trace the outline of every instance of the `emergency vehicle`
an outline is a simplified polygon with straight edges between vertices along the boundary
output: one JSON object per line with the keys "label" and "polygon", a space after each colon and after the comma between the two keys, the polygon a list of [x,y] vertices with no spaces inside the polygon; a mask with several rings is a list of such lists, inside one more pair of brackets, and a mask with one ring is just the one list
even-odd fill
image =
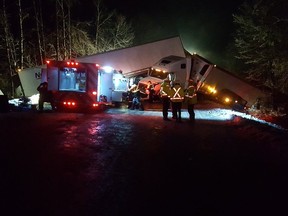
{"label": "emergency vehicle", "polygon": [[46,68],[41,68],[41,82],[48,82],[48,91],[52,93],[52,100],[56,110],[64,110],[93,111],[102,110],[108,106],[112,106],[116,103],[122,102],[122,93],[127,91],[127,81],[120,71],[119,73],[113,68],[92,63],[84,63],[72,61],[51,61],[46,61]]}

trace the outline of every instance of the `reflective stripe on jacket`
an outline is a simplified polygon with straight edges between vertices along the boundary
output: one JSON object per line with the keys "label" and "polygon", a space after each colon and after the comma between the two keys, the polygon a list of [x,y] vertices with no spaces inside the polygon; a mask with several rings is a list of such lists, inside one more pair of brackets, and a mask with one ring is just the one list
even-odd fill
{"label": "reflective stripe on jacket", "polygon": [[190,86],[186,89],[185,94],[185,102],[187,102],[189,104],[196,104],[197,102],[197,95],[195,89],[195,87],[194,86]]}
{"label": "reflective stripe on jacket", "polygon": [[171,92],[170,84],[168,83],[163,82],[161,86],[160,93],[161,97],[170,97],[171,95],[170,91]]}
{"label": "reflective stripe on jacket", "polygon": [[180,87],[182,86],[177,85],[176,86],[172,88],[172,95],[170,99],[173,102],[183,102],[184,100],[184,92],[182,88]]}

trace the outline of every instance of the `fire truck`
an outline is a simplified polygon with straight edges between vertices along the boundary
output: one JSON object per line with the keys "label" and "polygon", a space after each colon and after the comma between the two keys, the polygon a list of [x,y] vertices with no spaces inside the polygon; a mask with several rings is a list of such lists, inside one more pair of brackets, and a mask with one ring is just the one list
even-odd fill
{"label": "fire truck", "polygon": [[74,111],[98,111],[122,102],[122,93],[127,91],[127,81],[120,71],[119,73],[113,68],[92,63],[85,63],[77,62],[73,61],[46,61],[46,68],[41,68],[41,82],[48,82],[48,91],[51,93],[50,102],[53,108],[60,111],[76,110]]}

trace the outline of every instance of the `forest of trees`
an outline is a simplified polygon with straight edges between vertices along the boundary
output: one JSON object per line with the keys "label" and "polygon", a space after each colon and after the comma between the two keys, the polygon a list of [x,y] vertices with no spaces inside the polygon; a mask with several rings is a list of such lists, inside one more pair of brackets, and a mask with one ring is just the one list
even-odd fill
{"label": "forest of trees", "polygon": [[132,45],[134,38],[134,32],[131,24],[124,15],[120,14],[116,11],[111,11],[105,8],[104,0],[92,0],[95,12],[93,17],[89,20],[81,21],[74,19],[75,13],[81,2],[76,0],[52,0],[48,1],[38,0],[1,0],[0,13],[0,84],[2,91],[6,92],[9,96],[14,96],[15,85],[18,85],[18,81],[17,71],[38,65],[42,65],[47,59],[63,60],[96,53],[127,47]]}
{"label": "forest of trees", "polygon": [[[85,20],[77,19],[77,9],[82,1],[72,0],[0,0],[0,84],[1,90],[10,96],[13,96],[13,84],[17,84],[16,74],[18,70],[43,64],[46,59],[63,60],[125,47],[133,45],[133,41],[137,40],[132,23],[127,20],[125,16],[105,7],[105,0],[91,0],[93,8],[89,8],[89,12],[94,11],[94,15]],[[245,77],[261,86],[267,87],[273,91],[288,94],[288,15],[287,11],[288,1],[284,0],[254,0],[244,2],[237,13],[231,15],[235,24],[234,41],[227,52],[227,62],[233,63],[233,55],[237,58],[237,70]],[[133,23],[139,27],[141,23]],[[85,13],[85,9],[80,12]]]}
{"label": "forest of trees", "polygon": [[235,56],[245,65],[244,70],[247,79],[273,90],[270,92],[280,92],[288,94],[288,14],[287,12],[288,4],[287,0],[256,0],[251,3],[243,3],[238,14],[233,15],[234,22],[236,27],[236,31],[234,35],[234,44],[236,52]]}

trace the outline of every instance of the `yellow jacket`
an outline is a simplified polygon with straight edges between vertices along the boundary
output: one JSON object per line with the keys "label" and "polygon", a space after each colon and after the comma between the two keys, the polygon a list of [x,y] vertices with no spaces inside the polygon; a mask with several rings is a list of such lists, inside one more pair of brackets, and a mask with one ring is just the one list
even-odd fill
{"label": "yellow jacket", "polygon": [[197,102],[197,96],[195,88],[193,85],[189,86],[185,91],[185,102],[188,104],[196,104]]}
{"label": "yellow jacket", "polygon": [[171,93],[170,83],[169,82],[165,82],[165,81],[161,84],[160,93],[161,98],[169,97],[170,99]]}

